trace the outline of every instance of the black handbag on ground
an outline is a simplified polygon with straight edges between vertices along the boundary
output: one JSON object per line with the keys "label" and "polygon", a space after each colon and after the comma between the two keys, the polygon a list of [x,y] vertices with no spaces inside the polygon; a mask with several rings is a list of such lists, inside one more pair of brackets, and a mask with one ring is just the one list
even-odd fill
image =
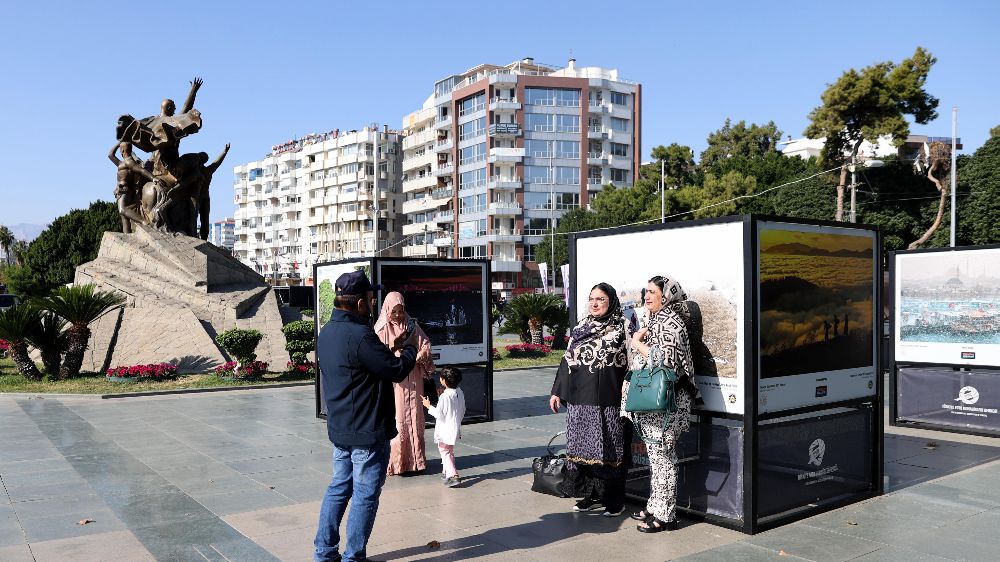
{"label": "black handbag on ground", "polygon": [[572,483],[574,479],[568,467],[568,461],[565,454],[556,455],[551,448],[552,441],[566,432],[562,431],[554,435],[547,445],[547,454],[533,460],[532,466],[533,478],[532,491],[562,498],[570,497],[572,492],[566,489],[568,483]]}

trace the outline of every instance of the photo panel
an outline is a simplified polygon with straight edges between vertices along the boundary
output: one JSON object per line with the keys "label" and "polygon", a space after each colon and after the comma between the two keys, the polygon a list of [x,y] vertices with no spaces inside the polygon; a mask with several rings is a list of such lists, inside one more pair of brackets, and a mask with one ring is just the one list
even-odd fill
{"label": "photo panel", "polygon": [[874,330],[877,316],[875,310],[877,249],[875,231],[773,222],[760,222],[758,228],[758,317],[759,373],[758,404],[760,412],[772,412],[874,395],[877,391],[875,372],[878,330]]}
{"label": "photo panel", "polygon": [[1000,247],[919,253],[899,253],[894,256],[894,349],[896,363],[920,363],[985,367],[1000,367]]}
{"label": "photo panel", "polygon": [[378,260],[378,283],[384,286],[379,296],[379,303],[390,292],[396,291],[402,293],[407,313],[416,320],[431,341],[433,361],[439,366],[452,364],[481,363],[489,360],[489,324],[488,303],[489,289],[485,262],[437,261],[430,262]]}
{"label": "photo panel", "polygon": [[578,320],[586,314],[585,307],[592,287],[601,281],[610,284],[618,293],[630,330],[640,327],[646,317],[641,293],[651,278],[659,274],[676,279],[688,295],[691,318],[688,327],[696,369],[695,379],[704,399],[705,410],[738,414],[743,414],[744,270],[744,223],[735,221],[582,237],[577,239],[575,253],[576,270],[575,303],[582,303],[577,311]]}
{"label": "photo panel", "polygon": [[370,280],[372,281],[371,260],[365,259],[317,265],[315,279],[316,293],[317,333],[329,321],[334,307],[335,289],[334,285],[338,277],[343,274],[355,271],[363,271]]}

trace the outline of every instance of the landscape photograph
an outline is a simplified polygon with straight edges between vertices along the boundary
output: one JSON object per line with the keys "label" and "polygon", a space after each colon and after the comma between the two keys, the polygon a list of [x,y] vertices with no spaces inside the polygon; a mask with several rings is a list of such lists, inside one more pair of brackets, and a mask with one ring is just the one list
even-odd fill
{"label": "landscape photograph", "polygon": [[762,228],[759,235],[760,292],[759,303],[761,378],[824,372],[869,366],[873,364],[873,236],[847,235],[824,231]]}

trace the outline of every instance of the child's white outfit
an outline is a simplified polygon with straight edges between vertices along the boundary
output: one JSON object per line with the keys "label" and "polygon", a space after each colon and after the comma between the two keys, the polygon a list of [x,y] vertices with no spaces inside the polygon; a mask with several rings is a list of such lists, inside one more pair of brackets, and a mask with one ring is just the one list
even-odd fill
{"label": "child's white outfit", "polygon": [[435,418],[434,440],[437,444],[441,455],[445,478],[451,478],[457,476],[457,471],[455,465],[454,446],[461,437],[460,427],[466,411],[464,394],[461,389],[446,388],[443,393],[439,396],[437,405],[429,408],[428,413]]}

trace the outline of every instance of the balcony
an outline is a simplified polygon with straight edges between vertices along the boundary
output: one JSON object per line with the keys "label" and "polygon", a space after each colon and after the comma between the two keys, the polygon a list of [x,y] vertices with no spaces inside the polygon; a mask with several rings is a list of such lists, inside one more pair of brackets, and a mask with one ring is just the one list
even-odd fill
{"label": "balcony", "polygon": [[588,111],[593,114],[606,114],[610,112],[610,105],[602,102],[603,103],[590,103],[588,106]]}
{"label": "balcony", "polygon": [[453,238],[447,234],[443,236],[439,236],[433,240],[433,245],[436,247],[449,247],[453,245]]}
{"label": "balcony", "polygon": [[437,183],[436,177],[430,174],[428,174],[422,177],[414,178],[402,182],[402,191],[405,193],[424,189],[435,186]]}
{"label": "balcony", "polygon": [[454,146],[453,139],[450,138],[440,139],[436,142],[434,149],[435,153],[447,152],[452,150]]}
{"label": "balcony", "polygon": [[488,127],[488,136],[496,138],[511,138],[522,135],[521,127],[516,123],[501,123],[499,124],[493,124]]}
{"label": "balcony", "polygon": [[490,189],[521,189],[521,178],[515,177],[511,178],[504,176],[494,176],[487,180],[486,181],[486,186]]}
{"label": "balcony", "polygon": [[450,161],[445,163],[439,163],[437,167],[433,173],[435,177],[448,176],[452,175],[454,172],[454,166]]}
{"label": "balcony", "polygon": [[513,163],[522,161],[526,150],[522,147],[519,148],[490,148],[488,162],[490,163],[505,162],[509,162]]}
{"label": "balcony", "polygon": [[440,204],[440,202],[436,201],[430,197],[424,197],[419,199],[414,199],[402,202],[402,212],[405,214],[417,213],[437,208]]}
{"label": "balcony", "polygon": [[445,210],[447,211],[442,211],[435,214],[434,219],[435,223],[450,223],[454,221],[454,210]]}
{"label": "balcony", "polygon": [[489,84],[516,85],[517,81],[517,75],[509,71],[501,70],[489,75]]}
{"label": "balcony", "polygon": [[491,260],[490,268],[492,272],[512,272],[516,273],[521,272],[522,266],[522,262],[508,257],[500,257],[494,256]]}
{"label": "balcony", "polygon": [[628,106],[622,105],[610,105],[610,115],[614,117],[623,118],[628,119],[632,117],[632,110]]}
{"label": "balcony", "polygon": [[587,163],[589,165],[603,166],[608,164],[607,154],[602,152],[588,152]]}
{"label": "balcony", "polygon": [[521,103],[515,98],[505,98],[493,97],[490,102],[490,110],[495,112],[508,113],[514,112],[521,109]]}
{"label": "balcony", "polygon": [[444,117],[438,117],[434,124],[434,129],[442,129],[451,128],[453,121],[452,117],[449,115]]}
{"label": "balcony", "polygon": [[513,216],[520,215],[522,210],[521,206],[518,202],[508,201],[495,201],[488,204],[488,214],[496,216]]}
{"label": "balcony", "polygon": [[604,139],[608,138],[608,131],[604,127],[598,126],[590,126],[587,133],[589,139]]}
{"label": "balcony", "polygon": [[407,236],[424,233],[427,228],[432,234],[437,228],[435,224],[427,222],[421,223],[413,223],[402,225],[402,235]]}
{"label": "balcony", "polygon": [[454,195],[452,187],[436,188],[431,193],[431,198],[439,202],[446,200],[451,199]]}
{"label": "balcony", "polygon": [[486,238],[486,242],[519,242],[521,239],[521,231],[516,229],[510,230],[499,229],[487,233]]}

